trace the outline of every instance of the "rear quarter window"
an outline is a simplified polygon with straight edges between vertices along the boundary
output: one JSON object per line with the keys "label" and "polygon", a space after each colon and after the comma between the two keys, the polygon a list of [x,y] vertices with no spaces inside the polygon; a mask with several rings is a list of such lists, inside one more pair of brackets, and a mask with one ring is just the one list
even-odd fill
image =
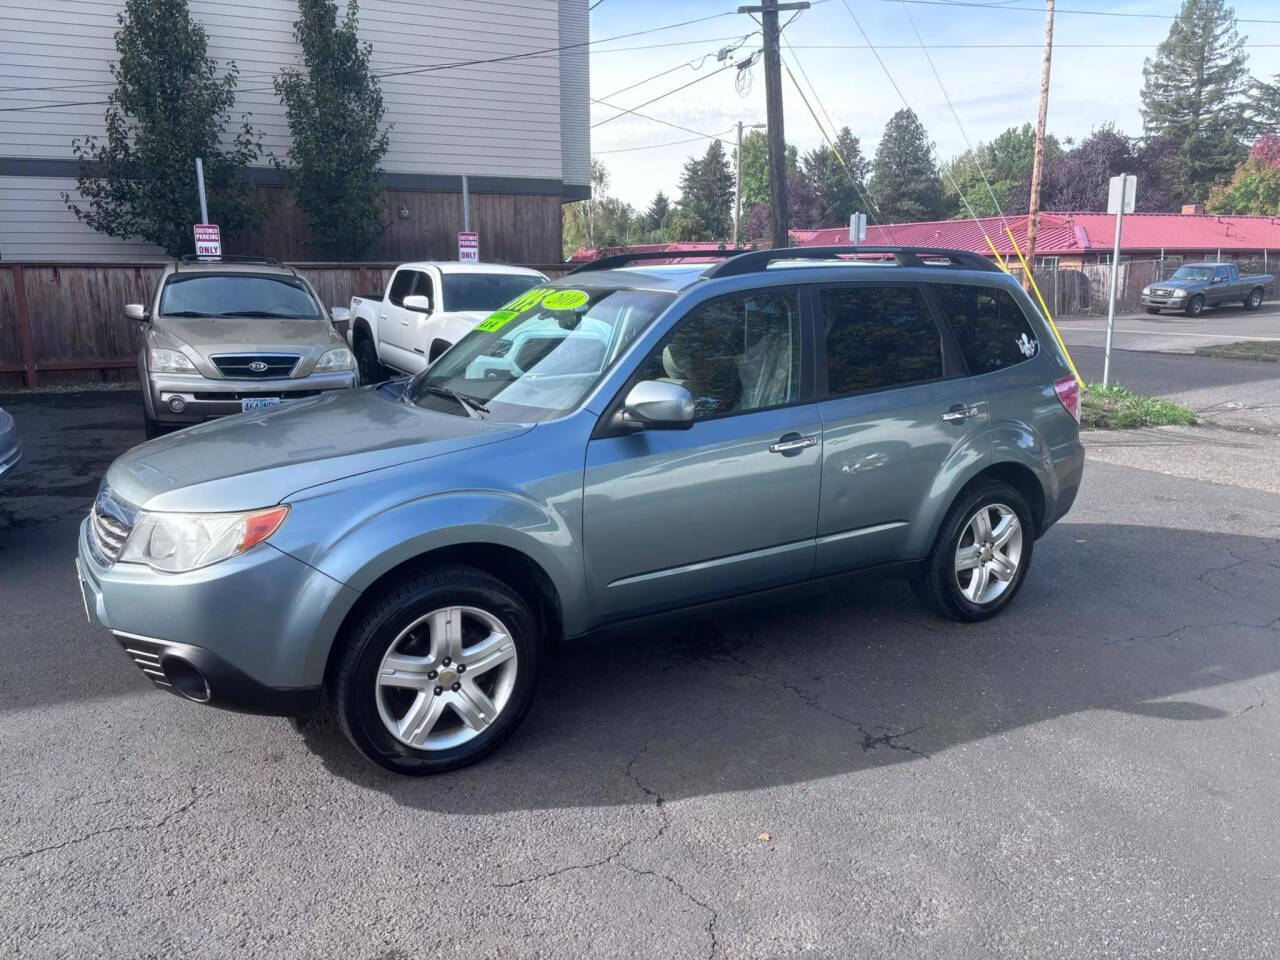
{"label": "rear quarter window", "polygon": [[1036,356],[1040,348],[1038,337],[1015,299],[1008,291],[998,288],[960,284],[932,284],[930,289],[943,315],[952,328],[971,375],[981,375],[1020,363]]}

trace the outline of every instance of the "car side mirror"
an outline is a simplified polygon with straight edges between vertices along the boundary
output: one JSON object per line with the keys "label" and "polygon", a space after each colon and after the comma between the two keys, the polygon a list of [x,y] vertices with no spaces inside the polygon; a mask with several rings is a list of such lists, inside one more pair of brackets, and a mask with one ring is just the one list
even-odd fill
{"label": "car side mirror", "polygon": [[149,315],[145,308],[142,304],[133,303],[124,305],[124,314],[127,319],[137,322],[144,323],[149,321]]}
{"label": "car side mirror", "polygon": [[350,312],[349,308],[340,306],[335,306],[331,308],[331,317],[334,323],[339,324],[349,322],[350,318]]}
{"label": "car side mirror", "polygon": [[641,429],[688,429],[693,425],[695,417],[695,401],[689,390],[680,384],[668,381],[641,381],[633,386],[624,400],[622,418],[626,425]]}
{"label": "car side mirror", "polygon": [[411,295],[404,297],[403,302],[404,308],[414,312],[427,313],[431,313],[431,301],[428,296],[420,295]]}

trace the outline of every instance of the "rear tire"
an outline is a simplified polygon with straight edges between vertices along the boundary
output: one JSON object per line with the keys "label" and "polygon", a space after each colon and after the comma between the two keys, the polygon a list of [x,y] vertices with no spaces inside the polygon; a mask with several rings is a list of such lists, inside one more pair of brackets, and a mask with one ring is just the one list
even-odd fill
{"label": "rear tire", "polygon": [[367,337],[363,337],[357,342],[355,351],[361,384],[366,385],[380,383],[388,378],[388,372],[380,362],[372,340]]}
{"label": "rear tire", "polygon": [[1259,308],[1263,299],[1263,291],[1259,288],[1254,288],[1249,295],[1243,302],[1244,309],[1252,311]]}
{"label": "rear tire", "polygon": [[[1034,523],[1028,504],[1015,487],[1000,481],[984,480],[965,489],[945,517],[922,574],[913,585],[920,599],[940,616],[963,622],[974,622],[993,617],[1011,603],[1023,583],[1032,558],[1035,535]],[[982,516],[988,519],[983,528]]]}
{"label": "rear tire", "polygon": [[471,566],[443,566],[416,573],[390,584],[350,629],[330,684],[333,708],[345,734],[364,756],[394,773],[419,776],[449,771],[476,762],[498,747],[514,730],[530,706],[540,665],[540,642],[536,618],[524,600],[503,582]]}
{"label": "rear tire", "polygon": [[1195,295],[1188,303],[1185,309],[1186,316],[1198,316],[1202,313],[1205,303],[1203,296]]}

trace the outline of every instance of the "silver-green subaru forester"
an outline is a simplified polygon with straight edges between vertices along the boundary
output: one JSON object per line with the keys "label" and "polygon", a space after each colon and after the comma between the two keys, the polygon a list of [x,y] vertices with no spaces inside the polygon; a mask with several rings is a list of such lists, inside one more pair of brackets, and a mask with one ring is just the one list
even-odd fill
{"label": "silver-green subaru forester", "polygon": [[1013,600],[1028,572],[1034,543],[1074,502],[1082,475],[1077,383],[1049,328],[1017,283],[974,254],[955,251],[861,247],[755,251],[695,265],[636,266],[637,258],[609,258],[529,291],[485,320],[426,371],[409,380],[326,394],[274,412],[240,414],[141,445],[114,462],[81,532],[78,562],[87,607],[155,684],[193,701],[268,714],[305,715],[327,701],[356,746],[373,761],[400,773],[427,774],[475,761],[509,735],[529,706],[546,642],[647,615],[857,572],[907,576],[936,612],[965,622],[991,617]]}

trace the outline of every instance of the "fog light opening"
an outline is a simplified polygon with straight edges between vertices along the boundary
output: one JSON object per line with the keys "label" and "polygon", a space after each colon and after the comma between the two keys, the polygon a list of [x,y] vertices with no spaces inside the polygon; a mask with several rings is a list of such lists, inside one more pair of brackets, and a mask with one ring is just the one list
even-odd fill
{"label": "fog light opening", "polygon": [[204,703],[209,701],[211,694],[208,684],[203,674],[192,664],[182,659],[170,656],[162,659],[161,666],[166,678],[177,692],[188,699],[197,702]]}
{"label": "fog light opening", "polygon": [[185,408],[185,400],[179,396],[173,396],[168,401],[168,406],[171,411],[175,413],[181,413]]}

